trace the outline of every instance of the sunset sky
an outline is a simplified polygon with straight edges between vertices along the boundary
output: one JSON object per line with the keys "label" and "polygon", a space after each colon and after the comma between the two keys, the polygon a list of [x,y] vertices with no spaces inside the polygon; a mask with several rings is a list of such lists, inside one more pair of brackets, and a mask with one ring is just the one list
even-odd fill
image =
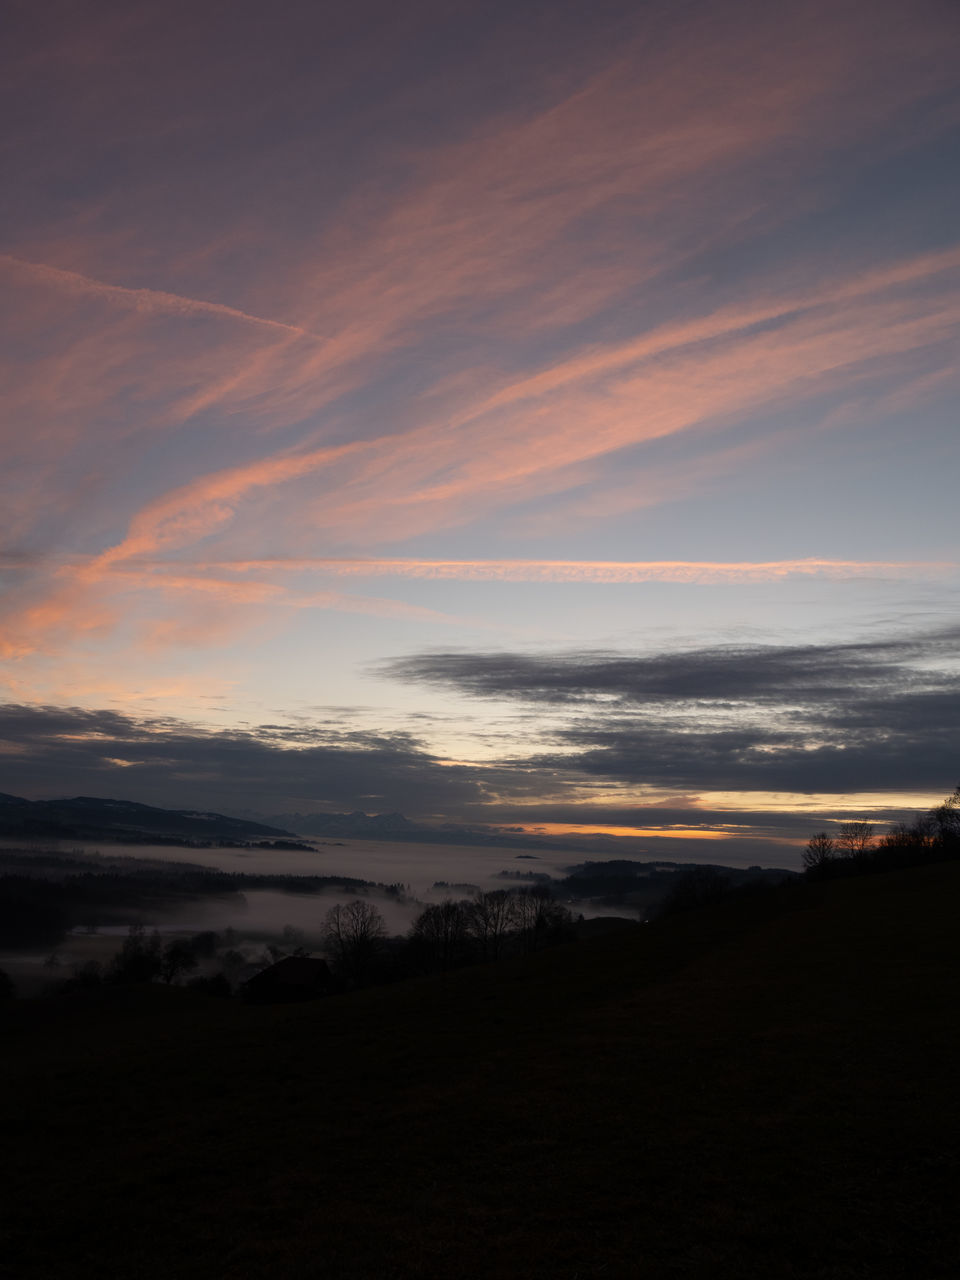
{"label": "sunset sky", "polygon": [[33,798],[80,793],[253,814],[396,809],[417,820],[632,832],[655,848],[722,858],[721,845],[790,861],[811,830],[847,815],[895,819],[937,801],[960,780],[957,344],[960,333],[960,8],[954,0],[516,2],[259,0],[12,0],[4,18],[0,306],[3,427],[0,652],[0,790]]}

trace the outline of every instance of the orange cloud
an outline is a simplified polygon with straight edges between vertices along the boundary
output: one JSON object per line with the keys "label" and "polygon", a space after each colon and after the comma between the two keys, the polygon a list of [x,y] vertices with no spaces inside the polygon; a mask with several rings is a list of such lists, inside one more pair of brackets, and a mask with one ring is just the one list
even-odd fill
{"label": "orange cloud", "polygon": [[706,840],[725,840],[746,835],[743,831],[724,831],[703,827],[683,828],[674,826],[656,827],[639,827],[592,824],[550,823],[518,824],[521,830],[529,834],[556,835],[564,836],[597,834],[638,838],[670,838]]}
{"label": "orange cloud", "polygon": [[362,449],[363,445],[350,444],[331,448],[316,449],[305,453],[280,455],[209,474],[176,489],[147,505],[131,522],[126,537],[94,559],[82,572],[84,576],[95,577],[112,564],[159,550],[189,546],[205,538],[232,519],[238,503],[253,490],[273,487],[314,472]]}

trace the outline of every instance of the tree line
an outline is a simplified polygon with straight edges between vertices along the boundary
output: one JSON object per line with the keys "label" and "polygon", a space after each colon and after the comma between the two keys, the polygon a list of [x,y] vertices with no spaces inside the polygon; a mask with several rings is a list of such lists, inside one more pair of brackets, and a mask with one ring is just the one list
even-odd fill
{"label": "tree line", "polygon": [[[476,891],[473,897],[423,906],[406,935],[390,935],[383,913],[366,897],[331,906],[319,924],[319,948],[333,972],[333,990],[344,990],[498,959],[506,955],[532,952],[574,936],[571,912],[553,897],[547,884],[537,884],[509,890]],[[49,994],[105,985],[164,984],[184,985],[209,995],[229,996],[264,967],[288,955],[309,956],[305,934],[289,926],[253,960],[239,948],[241,935],[232,929],[164,939],[159,932],[134,923],[116,954],[106,963],[92,961],[73,967],[72,976],[52,983]],[[0,971],[0,1001],[15,994],[8,977]],[[52,975],[58,967],[55,953],[47,963]]]}
{"label": "tree line", "polygon": [[803,853],[803,864],[807,877],[813,879],[875,872],[952,859],[960,857],[960,785],[939,805],[919,815],[910,823],[899,822],[882,835],[877,834],[874,825],[864,818],[841,823],[834,833],[823,829],[810,837]]}
{"label": "tree line", "polygon": [[510,890],[477,891],[471,898],[429,904],[419,913],[406,937],[389,937],[383,916],[373,903],[362,899],[334,906],[326,913],[321,932],[322,948],[337,975],[349,985],[424,972],[442,972],[468,964],[499,959],[506,954],[530,952],[572,937],[572,916],[568,909],[554,899],[547,884],[538,884]]}

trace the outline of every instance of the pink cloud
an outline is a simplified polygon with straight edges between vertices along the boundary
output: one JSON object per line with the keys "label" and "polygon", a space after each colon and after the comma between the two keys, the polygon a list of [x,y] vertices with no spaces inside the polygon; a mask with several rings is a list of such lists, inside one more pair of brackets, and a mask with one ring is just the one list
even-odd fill
{"label": "pink cloud", "polygon": [[[256,560],[269,575],[294,562],[340,576],[383,571],[397,576],[632,581],[740,581],[794,574],[858,574],[860,562],[791,560],[760,566],[664,561],[653,564],[376,558],[386,544],[490,518],[589,483],[589,495],[568,496],[568,511],[583,522],[706,487],[720,466],[719,425],[753,420],[756,437],[737,456],[772,445],[756,421],[766,409],[832,392],[846,403],[879,404],[874,381],[895,361],[903,365],[900,407],[951,385],[952,371],[912,366],[957,335],[959,249],[870,266],[870,250],[848,265],[791,258],[726,293],[710,278],[667,287],[664,280],[684,264],[790,221],[800,200],[816,205],[821,168],[845,148],[902,146],[888,133],[899,112],[950,81],[950,61],[928,27],[881,3],[865,30],[860,5],[811,4],[784,11],[741,10],[625,44],[614,62],[548,103],[485,117],[431,145],[397,154],[393,182],[366,177],[338,195],[335,217],[315,191],[287,237],[239,212],[218,238],[182,236],[169,251],[163,227],[149,220],[101,240],[95,210],[65,226],[39,227],[0,259],[12,292],[5,327],[13,345],[3,435],[9,467],[3,501],[14,545],[51,547],[51,561],[13,594],[5,612],[5,652],[16,657],[62,637],[106,634],[160,593],[191,625],[155,624],[155,643],[209,630],[248,609],[327,608],[426,618],[430,611],[330,592],[297,595],[271,578],[241,583],[187,562],[223,563],[266,545],[292,556]],[[670,475],[645,471],[640,446],[696,430],[697,440]],[[248,271],[219,267],[238,246],[257,248]],[[343,547],[371,550],[359,570],[325,554]],[[179,555],[186,564],[154,572],[140,563]],[[154,287],[192,276],[209,288]]]}
{"label": "pink cloud", "polygon": [[[60,572],[48,595],[16,611],[15,638],[6,640],[11,655],[29,649],[29,634],[49,634],[69,624],[77,631],[109,628],[118,611],[106,599],[120,584],[112,572],[133,561],[190,549],[217,538],[231,542],[237,509],[257,495],[273,503],[290,490],[298,525],[303,525],[304,496],[296,486],[307,483],[321,500],[310,508],[309,526],[369,543],[450,526],[534,496],[566,490],[582,478],[582,469],[621,449],[773,403],[789,392],[795,404],[836,382],[839,387],[859,378],[879,360],[941,343],[960,328],[960,301],[950,287],[959,256],[951,253],[836,282],[834,287],[719,314],[686,326],[668,327],[612,351],[589,350],[518,383],[506,383],[451,424],[446,417],[414,430],[347,445],[281,453],[205,475],[151,500],[131,519],[124,537],[109,548]],[[181,581],[180,589],[232,596],[235,605],[249,586]],[[141,591],[174,590],[147,575],[138,584]],[[260,603],[279,595],[265,584],[255,589]],[[325,608],[359,607],[331,594]],[[594,471],[595,492],[602,493],[602,477]],[[282,519],[276,527],[289,538],[290,528]],[[702,468],[700,452],[689,463]]]}

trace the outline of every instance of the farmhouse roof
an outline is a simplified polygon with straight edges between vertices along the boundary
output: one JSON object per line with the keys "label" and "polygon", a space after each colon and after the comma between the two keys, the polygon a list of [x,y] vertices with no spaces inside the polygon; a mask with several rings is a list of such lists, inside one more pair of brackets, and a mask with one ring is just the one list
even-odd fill
{"label": "farmhouse roof", "polygon": [[280,992],[310,994],[327,986],[331,976],[326,961],[322,959],[302,956],[286,956],[255,975],[243,984],[245,992],[256,995]]}

